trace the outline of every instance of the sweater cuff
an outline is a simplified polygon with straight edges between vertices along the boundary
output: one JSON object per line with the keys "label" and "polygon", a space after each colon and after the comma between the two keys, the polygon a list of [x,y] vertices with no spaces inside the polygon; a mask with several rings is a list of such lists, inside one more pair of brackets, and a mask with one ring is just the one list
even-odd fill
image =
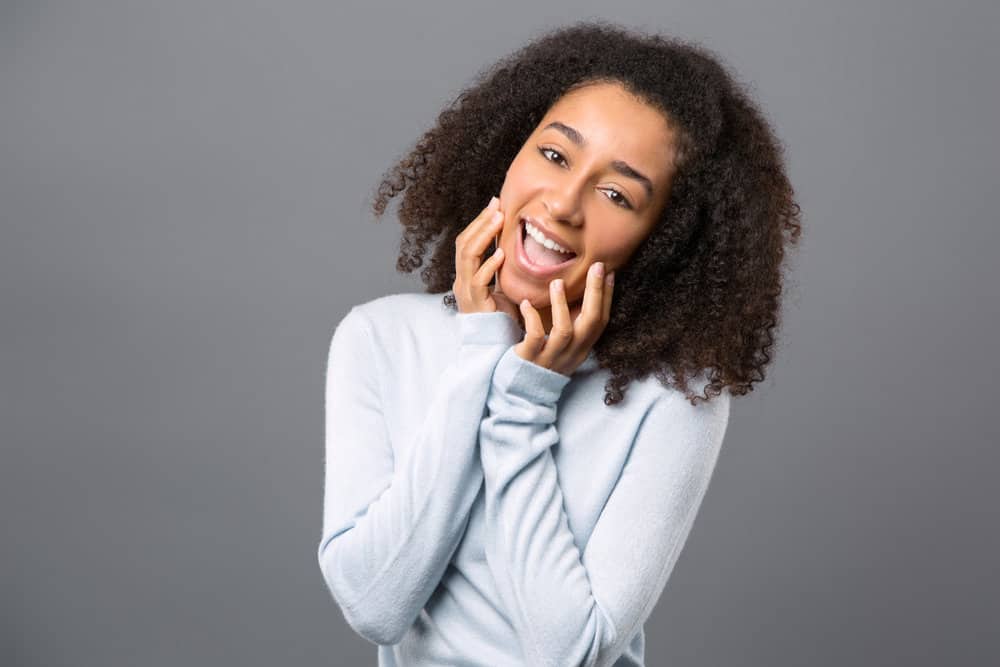
{"label": "sweater cuff", "polygon": [[519,325],[506,313],[502,311],[487,312],[457,313],[461,344],[498,344],[511,345],[520,341],[523,335]]}
{"label": "sweater cuff", "polygon": [[513,346],[507,349],[494,370],[492,382],[495,389],[540,405],[555,405],[565,387],[572,378],[524,359],[517,354]]}

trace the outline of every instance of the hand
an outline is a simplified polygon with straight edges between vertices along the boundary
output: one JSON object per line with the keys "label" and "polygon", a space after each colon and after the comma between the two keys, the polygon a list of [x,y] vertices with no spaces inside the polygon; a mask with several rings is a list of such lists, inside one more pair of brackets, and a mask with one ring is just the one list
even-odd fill
{"label": "hand", "polygon": [[572,315],[568,307],[561,278],[550,282],[550,294],[552,326],[547,338],[538,312],[527,299],[521,301],[520,310],[524,317],[526,332],[524,340],[515,346],[515,352],[524,359],[569,377],[587,357],[593,345],[600,337],[609,320],[613,293],[614,271],[604,278],[602,261],[592,264],[588,273],[582,307],[573,309]]}
{"label": "hand", "polygon": [[499,210],[499,200],[494,196],[489,204],[456,238],[456,274],[453,289],[459,311],[464,313],[505,311],[513,320],[518,321],[518,312],[516,306],[500,292],[495,293],[491,292],[490,282],[504,260],[503,251],[498,247],[495,253],[483,262],[481,258],[488,248],[490,242],[502,228],[503,220],[503,212]]}
{"label": "hand", "polygon": [[503,292],[498,278],[494,286],[492,294],[494,301],[497,305],[497,309],[507,313],[520,327],[523,331],[524,326],[518,306],[508,297]]}

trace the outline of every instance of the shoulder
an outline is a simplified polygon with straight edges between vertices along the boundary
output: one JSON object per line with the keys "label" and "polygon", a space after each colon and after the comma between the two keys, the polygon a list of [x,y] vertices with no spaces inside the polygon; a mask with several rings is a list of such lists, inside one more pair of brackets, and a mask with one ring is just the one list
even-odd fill
{"label": "shoulder", "polygon": [[[683,390],[654,373],[628,381],[623,402],[613,408],[602,406],[594,415],[604,415],[606,410],[611,410],[620,424],[631,423],[633,429],[650,431],[684,429],[692,428],[714,432],[725,429],[730,413],[731,395],[727,388],[709,400],[699,400],[693,405]],[[613,374],[609,369],[599,367],[596,360],[589,356],[587,361],[578,368],[565,392],[570,403],[590,406],[603,401]],[[688,386],[695,396],[701,396],[710,381],[708,370],[704,370],[688,380]],[[667,373],[666,378],[672,383],[675,379],[673,374]]]}
{"label": "shoulder", "polygon": [[[726,390],[709,401],[700,401],[693,406],[683,391],[673,386],[663,386],[658,379],[651,381],[647,378],[640,393],[646,400],[640,405],[635,418],[633,436],[628,456],[630,461],[644,470],[657,470],[663,475],[684,475],[686,479],[707,481],[719,457],[729,421],[730,396]],[[693,390],[699,387],[692,379],[688,384]],[[698,484],[688,487],[685,482],[685,488],[692,489],[699,488]]]}
{"label": "shoulder", "polygon": [[392,332],[419,326],[442,327],[453,321],[454,313],[443,301],[443,294],[420,293],[398,293],[382,296],[353,306],[349,315],[359,316],[367,322],[373,333]]}
{"label": "shoulder", "polygon": [[337,325],[337,331],[344,330],[343,337],[352,340],[354,345],[374,349],[393,358],[400,354],[414,354],[430,345],[445,343],[453,337],[456,325],[455,312],[443,302],[444,294],[422,293],[399,293],[379,297],[353,306]]}
{"label": "shoulder", "polygon": [[432,347],[446,343],[454,330],[454,312],[442,301],[444,294],[412,293],[400,293],[380,297],[352,306],[335,326],[330,342],[330,363],[349,365],[365,360],[384,370],[401,368],[400,364],[408,358],[425,356]]}
{"label": "shoulder", "polygon": [[[685,430],[698,435],[703,442],[714,443],[716,449],[721,443],[729,421],[731,403],[732,397],[727,387],[717,396],[713,396],[710,400],[699,400],[693,405],[684,392],[674,386],[664,386],[660,383],[657,395],[650,408],[650,412],[657,415],[658,419],[674,424],[676,428]],[[710,383],[707,369],[687,381],[689,388],[696,396],[703,396],[705,387]]]}
{"label": "shoulder", "polygon": [[[628,393],[635,395],[645,414],[644,419],[660,422],[665,421],[681,426],[715,431],[721,428],[724,431],[729,419],[732,396],[726,387],[718,396],[713,396],[708,400],[699,400],[693,405],[683,390],[673,384],[664,383],[658,376],[651,375],[629,384]],[[710,383],[709,370],[705,370],[688,379],[688,388],[696,396],[703,396],[705,387]],[[676,378],[671,374],[668,378],[672,381]]]}

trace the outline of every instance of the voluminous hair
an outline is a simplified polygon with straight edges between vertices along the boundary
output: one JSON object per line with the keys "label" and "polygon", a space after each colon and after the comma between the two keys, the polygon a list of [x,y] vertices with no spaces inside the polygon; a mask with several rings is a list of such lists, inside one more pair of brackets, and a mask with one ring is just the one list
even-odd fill
{"label": "voluminous hair", "polygon": [[[765,117],[715,55],[702,46],[661,35],[648,35],[603,22],[588,21],[548,32],[485,70],[445,108],[408,154],[385,173],[371,200],[376,219],[382,216],[390,199],[404,193],[397,214],[404,229],[396,270],[408,274],[429,261],[420,274],[428,293],[445,293],[444,302],[454,308],[455,239],[503,184],[507,168],[551,106],[567,92],[589,83],[617,82],[642,101],[661,111],[678,136],[670,194],[659,220],[628,262],[615,271],[614,300],[608,324],[593,348],[600,366],[610,372],[604,402],[609,405],[622,401],[627,383],[653,374],[666,386],[677,386],[693,405],[719,395],[725,388],[733,395],[744,395],[763,379],[771,359],[780,313],[785,247],[801,236],[800,209],[785,170],[782,148]],[[705,372],[704,395],[695,396],[688,382]]]}

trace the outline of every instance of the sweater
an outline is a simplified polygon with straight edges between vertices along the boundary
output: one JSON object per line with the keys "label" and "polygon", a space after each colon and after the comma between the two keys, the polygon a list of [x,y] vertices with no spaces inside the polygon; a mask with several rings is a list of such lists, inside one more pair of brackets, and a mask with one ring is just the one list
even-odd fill
{"label": "sweater", "polygon": [[337,325],[330,340],[325,383],[325,453],[322,533],[317,555],[326,586],[352,630],[376,645],[379,666],[644,666],[644,624],[658,600],[686,540],[712,475],[728,421],[731,394],[727,392],[694,407],[677,388],[667,388],[653,377],[631,382],[621,404],[604,405],[604,386],[611,372],[599,367],[594,350],[570,377],[521,358],[514,349],[525,333],[507,313],[462,313],[442,303],[442,294],[394,294],[354,306]]}

